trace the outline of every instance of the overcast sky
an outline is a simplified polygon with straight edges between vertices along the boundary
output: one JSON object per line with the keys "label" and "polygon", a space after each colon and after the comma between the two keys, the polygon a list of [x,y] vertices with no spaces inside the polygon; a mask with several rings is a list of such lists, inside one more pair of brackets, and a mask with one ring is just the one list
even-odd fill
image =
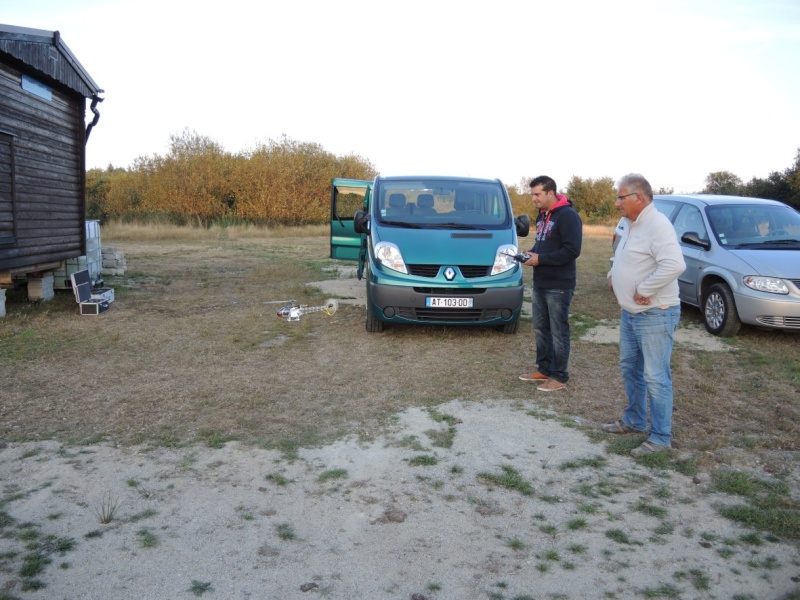
{"label": "overcast sky", "polygon": [[75,0],[0,0],[0,23],[61,32],[62,38],[104,93],[100,119],[87,146],[88,167],[131,167],[136,157],[167,154],[170,136],[188,128],[219,143],[229,152],[240,152],[284,135],[296,141],[316,143],[335,155],[356,154],[368,159],[383,175],[436,174],[500,178],[509,186],[542,173],[554,177],[562,189],[574,175],[586,178],[613,177],[639,171],[657,187],[673,187],[676,192],[701,190],[708,173],[727,169],[746,181],[792,166],[800,144],[800,3],[796,0],[557,0],[293,1]]}

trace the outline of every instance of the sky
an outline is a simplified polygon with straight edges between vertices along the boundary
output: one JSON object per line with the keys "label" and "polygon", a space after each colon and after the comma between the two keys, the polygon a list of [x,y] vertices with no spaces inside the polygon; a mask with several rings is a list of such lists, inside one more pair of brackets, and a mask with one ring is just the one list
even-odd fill
{"label": "sky", "polygon": [[643,174],[655,188],[673,188],[676,193],[701,191],[710,172],[730,171],[746,182],[792,166],[800,148],[800,8],[798,0],[482,0],[334,0],[227,0],[223,2],[159,0],[0,0],[0,23],[60,32],[63,40],[103,92],[100,119],[87,144],[87,168],[132,167],[136,158],[168,154],[171,136],[187,130],[212,139],[229,152],[240,153],[281,138],[315,144],[338,156],[354,154],[369,160],[382,175],[456,175],[497,178],[512,186],[541,174],[552,176],[563,190],[572,177],[615,179],[633,171]]}

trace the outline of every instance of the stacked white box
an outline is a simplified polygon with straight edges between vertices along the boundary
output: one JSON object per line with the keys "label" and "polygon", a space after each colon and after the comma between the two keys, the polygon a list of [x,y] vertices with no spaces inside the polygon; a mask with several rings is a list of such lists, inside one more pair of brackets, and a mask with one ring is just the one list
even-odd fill
{"label": "stacked white box", "polygon": [[45,300],[45,301],[53,299],[55,295],[54,288],[54,277],[52,272],[49,272],[40,277],[35,277],[29,276],[27,280],[28,298],[30,300]]}
{"label": "stacked white box", "polygon": [[5,317],[6,314],[5,301],[6,290],[4,288],[0,288],[0,317]]}
{"label": "stacked white box", "polygon": [[102,255],[102,275],[124,275],[127,266],[125,258],[123,253],[118,251],[113,247],[102,247],[101,253]]}

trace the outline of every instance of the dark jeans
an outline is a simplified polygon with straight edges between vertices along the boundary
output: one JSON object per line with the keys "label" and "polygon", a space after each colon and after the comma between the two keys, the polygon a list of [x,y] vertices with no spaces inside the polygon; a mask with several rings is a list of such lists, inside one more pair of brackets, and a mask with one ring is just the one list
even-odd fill
{"label": "dark jeans", "polygon": [[538,371],[557,381],[564,383],[568,381],[568,367],[570,347],[569,311],[574,289],[540,289],[534,286],[533,291],[533,326],[536,339],[536,347],[537,355],[536,359]]}

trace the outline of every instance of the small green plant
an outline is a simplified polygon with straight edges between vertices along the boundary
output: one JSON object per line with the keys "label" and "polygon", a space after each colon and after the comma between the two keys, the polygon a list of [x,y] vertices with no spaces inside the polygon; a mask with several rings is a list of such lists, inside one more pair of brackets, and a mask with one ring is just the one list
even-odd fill
{"label": "small green plant", "polygon": [[130,516],[129,519],[130,522],[137,522],[144,519],[154,517],[157,513],[156,509],[148,508],[140,512]]}
{"label": "small green plant", "polygon": [[760,546],[764,543],[761,538],[757,533],[751,533],[747,534],[744,534],[739,537],[740,541],[747,544],[755,546]]}
{"label": "small green plant", "polygon": [[507,545],[512,549],[516,551],[520,551],[525,549],[525,545],[523,541],[515,537],[507,540]]}
{"label": "small green plant", "polygon": [[607,459],[601,456],[597,456],[593,457],[576,459],[564,462],[559,467],[560,470],[565,470],[585,468],[585,467],[598,468],[604,467],[607,463]]}
{"label": "small green plant", "polygon": [[679,598],[681,592],[676,586],[666,583],[662,583],[654,588],[647,588],[641,591],[641,594],[646,598]]}
{"label": "small green plant", "polygon": [[276,526],[276,532],[279,538],[283,540],[292,540],[296,539],[296,535],[291,525],[287,523],[283,523]]}
{"label": "small green plant", "polygon": [[725,547],[727,548],[721,548],[717,550],[718,555],[723,558],[727,559],[730,558],[735,555],[735,551],[730,548]]}
{"label": "small green plant", "polygon": [[101,524],[107,524],[114,520],[120,508],[120,505],[117,499],[110,492],[106,492],[103,496],[99,504],[95,506],[94,511]]}
{"label": "small green plant", "polygon": [[337,469],[332,469],[324,471],[319,475],[318,480],[319,482],[323,482],[334,479],[339,479],[348,477],[348,471],[345,469],[339,468]]}
{"label": "small green plant", "polygon": [[98,538],[102,537],[104,532],[101,530],[94,530],[85,534],[83,538],[88,539]]}
{"label": "small green plant", "polygon": [[673,533],[675,528],[675,524],[668,522],[662,522],[659,526],[654,529],[654,533],[657,535],[668,535]]}
{"label": "small green plant", "polygon": [[144,548],[150,548],[155,547],[158,543],[158,537],[153,533],[146,528],[142,528],[136,532],[140,545]]}
{"label": "small green plant", "polygon": [[186,590],[198,597],[209,591],[213,591],[213,587],[211,586],[211,582],[202,582],[198,580],[192,580],[190,588]]}
{"label": "small green plant", "polygon": [[442,587],[440,584],[436,583],[431,583],[426,586],[426,589],[430,592],[434,592],[441,591]]}
{"label": "small green plant", "polygon": [[449,414],[441,413],[434,409],[429,409],[429,414],[432,420],[436,422],[445,422],[452,427],[462,422],[461,420],[454,416]]}
{"label": "small green plant", "polygon": [[428,430],[424,433],[431,439],[431,444],[436,447],[447,448],[451,448],[455,439],[456,431],[456,427],[450,427],[445,430]]}
{"label": "small green plant", "polygon": [[557,535],[558,531],[557,527],[553,525],[543,525],[538,528],[541,532],[552,537],[554,537]]}
{"label": "small green plant", "polygon": [[276,485],[281,486],[285,486],[293,482],[293,481],[277,473],[273,473],[266,476],[266,480],[270,481]]}
{"label": "small green plant", "polygon": [[505,465],[501,467],[503,474],[483,473],[478,474],[478,479],[500,486],[513,491],[517,491],[524,495],[528,496],[533,495],[534,491],[533,487],[523,478],[519,472],[509,465]]}
{"label": "small green plant", "polygon": [[545,560],[552,561],[556,562],[561,560],[559,553],[553,549],[549,549],[537,557]]}
{"label": "small green plant", "polygon": [[710,578],[707,574],[702,571],[698,569],[693,569],[689,572],[691,579],[692,585],[698,590],[709,590]]}
{"label": "small green plant", "polygon": [[433,466],[438,464],[438,460],[435,456],[429,455],[418,455],[408,460],[410,466]]}
{"label": "small green plant", "polygon": [[30,579],[43,572],[46,566],[52,562],[51,559],[38,552],[34,552],[23,556],[23,563],[19,571],[20,577]]}
{"label": "small green plant", "polygon": [[618,543],[623,544],[632,544],[628,536],[625,532],[620,529],[613,529],[606,531],[605,535],[610,539]]}
{"label": "small green plant", "polygon": [[644,501],[640,501],[632,507],[635,508],[633,509],[646,515],[658,518],[664,518],[668,513],[667,509],[657,506],[651,505]]}
{"label": "small green plant", "polygon": [[578,544],[576,543],[577,544],[572,544],[567,547],[568,551],[569,551],[575,554],[582,554],[586,552],[588,548],[582,544]]}
{"label": "small green plant", "polygon": [[579,517],[569,520],[566,525],[567,529],[574,531],[577,530],[582,529],[586,527],[587,523],[586,519]]}
{"label": "small green plant", "polygon": [[227,442],[237,440],[236,436],[222,433],[213,429],[202,429],[197,432],[196,439],[199,441],[203,441],[209,448],[216,449],[222,449]]}

